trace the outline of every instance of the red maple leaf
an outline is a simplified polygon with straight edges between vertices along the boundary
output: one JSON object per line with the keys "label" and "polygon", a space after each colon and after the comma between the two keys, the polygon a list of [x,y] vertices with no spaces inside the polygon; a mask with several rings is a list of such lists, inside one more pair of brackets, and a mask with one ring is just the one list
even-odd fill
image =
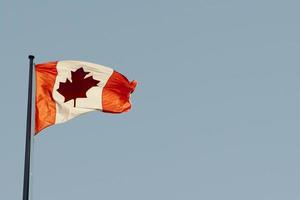
{"label": "red maple leaf", "polygon": [[86,78],[84,77],[90,72],[85,72],[82,67],[75,71],[71,71],[71,82],[68,78],[65,82],[61,82],[59,83],[59,87],[57,90],[60,94],[64,96],[65,99],[64,102],[74,99],[74,108],[76,105],[76,98],[86,98],[86,92],[92,87],[97,86],[97,84],[101,81],[96,80],[91,76],[90,76]]}

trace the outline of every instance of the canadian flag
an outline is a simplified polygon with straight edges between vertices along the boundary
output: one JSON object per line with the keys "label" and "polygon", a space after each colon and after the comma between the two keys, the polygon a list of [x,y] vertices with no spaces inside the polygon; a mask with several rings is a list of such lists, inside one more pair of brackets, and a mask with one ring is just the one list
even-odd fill
{"label": "canadian flag", "polygon": [[130,97],[138,82],[134,81],[129,82],[127,78],[121,74],[108,67],[92,63],[80,61],[59,61],[57,62],[51,62],[35,65],[36,79],[35,124],[35,135],[43,129],[51,125],[65,122],[75,117],[87,112],[98,110],[111,113],[121,113],[127,111],[131,108]]}

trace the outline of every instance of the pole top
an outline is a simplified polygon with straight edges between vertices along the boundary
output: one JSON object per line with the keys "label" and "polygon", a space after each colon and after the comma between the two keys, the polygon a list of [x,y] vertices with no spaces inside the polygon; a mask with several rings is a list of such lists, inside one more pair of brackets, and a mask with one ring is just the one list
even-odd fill
{"label": "pole top", "polygon": [[28,58],[33,60],[34,59],[34,55],[29,55]]}

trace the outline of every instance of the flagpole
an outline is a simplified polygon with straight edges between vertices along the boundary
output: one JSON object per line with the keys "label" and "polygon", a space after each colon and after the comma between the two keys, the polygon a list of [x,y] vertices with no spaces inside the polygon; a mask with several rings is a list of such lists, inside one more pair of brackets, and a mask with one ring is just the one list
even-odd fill
{"label": "flagpole", "polygon": [[33,62],[34,58],[33,54],[28,56],[29,60],[29,74],[28,93],[27,112],[27,119],[26,134],[25,153],[24,172],[23,192],[23,200],[29,200],[29,196],[30,176],[30,160],[31,154],[30,156],[31,150],[31,131],[32,107],[32,86],[33,66]]}

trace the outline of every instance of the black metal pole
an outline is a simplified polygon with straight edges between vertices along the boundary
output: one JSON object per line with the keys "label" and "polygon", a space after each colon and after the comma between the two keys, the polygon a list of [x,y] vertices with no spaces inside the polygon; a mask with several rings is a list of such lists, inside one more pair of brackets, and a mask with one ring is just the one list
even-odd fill
{"label": "black metal pole", "polygon": [[32,115],[31,117],[32,111],[32,86],[33,66],[33,62],[34,58],[33,54],[28,56],[29,60],[29,77],[28,90],[27,119],[26,134],[25,153],[24,172],[23,192],[23,200],[29,200],[29,196],[30,174],[30,163],[31,143],[31,121]]}

